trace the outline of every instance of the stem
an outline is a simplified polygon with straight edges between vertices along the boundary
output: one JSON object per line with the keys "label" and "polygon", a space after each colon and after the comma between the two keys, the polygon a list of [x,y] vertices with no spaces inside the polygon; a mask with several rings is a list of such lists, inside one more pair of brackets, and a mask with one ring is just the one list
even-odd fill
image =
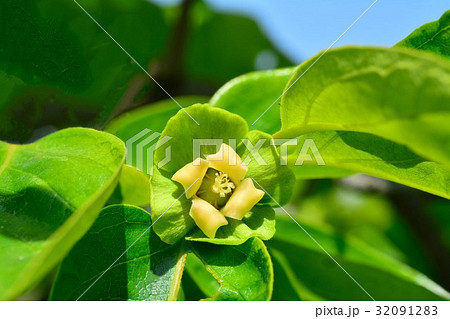
{"label": "stem", "polygon": [[[190,30],[190,11],[195,1],[196,0],[184,0],[181,5],[180,11],[180,15],[174,27],[167,49],[161,62],[157,67],[155,73],[155,77],[160,84],[169,91],[171,95],[175,96],[180,94],[184,81],[184,74],[183,70],[185,50],[187,41],[187,36]],[[153,85],[152,89],[150,101],[155,101],[167,98],[167,96]]]}
{"label": "stem", "polygon": [[[174,28],[172,36],[166,49],[161,62],[150,61],[147,70],[172,96],[178,95],[183,82],[183,57],[186,44],[187,36],[189,29],[189,12],[195,0],[186,0],[182,2],[180,16]],[[164,92],[157,86],[146,76],[140,74],[134,78],[126,91],[121,98],[118,104],[107,120],[105,124],[117,116],[125,112],[145,104],[167,98]],[[134,101],[142,90],[146,83],[150,83],[150,87],[144,98],[137,102]]]}

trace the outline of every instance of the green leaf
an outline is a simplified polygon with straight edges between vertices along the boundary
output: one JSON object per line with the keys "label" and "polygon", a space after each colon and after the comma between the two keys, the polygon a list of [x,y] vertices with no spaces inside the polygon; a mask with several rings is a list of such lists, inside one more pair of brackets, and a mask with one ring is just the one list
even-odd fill
{"label": "green leaf", "polygon": [[[296,68],[287,68],[283,69],[253,72],[235,78],[224,85],[215,93],[210,102],[212,106],[223,108],[233,113],[238,114],[243,117],[251,128],[272,134],[276,132],[281,128],[281,124],[278,104],[277,100],[282,94],[287,82],[294,72]],[[261,116],[266,109],[268,111],[262,116]]]}
{"label": "green leaf", "polygon": [[[450,294],[422,274],[395,260],[380,253],[369,246],[355,239],[349,237],[344,239],[335,234],[305,225],[302,225],[307,232],[376,300],[450,300]],[[294,272],[299,284],[314,294],[327,300],[370,300],[370,298],[298,225],[280,217],[277,221],[277,232],[274,238],[268,243],[270,251],[274,250],[283,255]]]}
{"label": "green leaf", "polygon": [[[287,68],[283,69],[254,72],[237,77],[226,84],[212,97],[210,102],[212,106],[223,108],[231,112],[238,114],[244,118],[252,129],[257,129],[272,134],[279,130],[281,126],[278,103],[271,106],[282,94],[285,86],[294,71],[294,68]],[[353,172],[347,170],[328,166],[314,166],[310,165],[299,168],[295,166],[291,167],[296,178],[303,179],[326,178],[337,178],[350,175]]]}
{"label": "green leaf", "polygon": [[[150,227],[152,222],[147,212],[135,206],[125,205],[112,205],[103,209],[100,215],[86,235],[77,243],[66,258],[62,262],[51,293],[51,300],[136,300],[176,300],[179,295],[180,284],[188,252],[193,252],[202,262],[191,256],[189,264],[191,277],[206,293],[218,299],[239,300],[264,300],[270,297],[273,278],[271,262],[265,246],[259,239],[250,240],[239,246],[219,246],[203,243],[192,243],[188,244],[183,241],[175,245],[170,245],[163,243]],[[154,221],[152,225],[157,225],[159,221]]]}
{"label": "green leaf", "polygon": [[[328,51],[320,60],[314,57],[301,65],[291,79],[287,86],[292,86],[282,98],[281,109],[282,130],[275,136],[292,138],[309,132],[331,130],[354,131],[369,133],[385,138],[406,146],[419,155],[437,162],[450,163],[450,132],[447,124],[450,120],[450,90],[450,64],[445,60],[434,55],[396,49],[366,48],[347,47]],[[299,81],[295,82],[316,60],[314,67],[310,68]]]}
{"label": "green leaf", "polygon": [[179,294],[177,301],[196,301],[205,299],[206,297],[194,281],[189,273],[185,271],[183,275]]}
{"label": "green leaf", "polygon": [[396,44],[396,46],[406,47],[433,52],[447,58],[450,58],[450,10],[449,10],[443,14],[441,18],[437,21],[430,22],[420,27],[414,31],[403,40]]}
{"label": "green leaf", "polygon": [[312,139],[316,146],[327,167],[334,167],[356,172],[361,172],[419,189],[446,198],[450,198],[450,170],[449,166],[425,160],[405,147],[384,139],[369,134],[353,132],[316,132],[303,135],[299,140],[296,152],[289,155],[289,161],[294,171],[309,170],[309,165],[316,165],[316,162],[305,161],[302,166],[295,166],[294,164],[305,139]]}
{"label": "green leaf", "polygon": [[[162,132],[168,120],[176,114],[181,108],[171,99],[166,99],[161,101],[160,101],[140,107],[138,109],[125,113],[114,119],[106,126],[105,131],[115,135],[120,138],[125,142],[140,132],[145,129],[149,129],[154,132]],[[207,102],[209,97],[201,96],[182,96],[176,98],[177,101],[183,108],[193,104]],[[142,154],[145,156],[144,161],[146,163],[146,154]]]}
{"label": "green leaf", "polygon": [[271,251],[270,255],[272,260],[274,271],[274,281],[273,292],[271,300],[276,301],[281,301],[302,300],[301,295],[301,289],[298,284],[294,272],[290,267],[288,263],[283,255],[275,251]]}
{"label": "green leaf", "polygon": [[[239,116],[218,108],[213,108],[206,104],[196,104],[178,111],[177,114],[169,120],[159,139],[161,140],[165,137],[171,138],[164,146],[156,149],[154,154],[155,166],[166,157],[166,149],[170,146],[172,154],[171,160],[161,168],[173,174],[180,168],[194,160],[193,155],[194,139],[222,139],[223,143],[230,145],[230,140],[235,140],[234,142],[239,143],[247,134],[247,123]],[[200,155],[203,159],[205,154],[213,154],[217,152],[215,145],[204,145],[200,151]]]}
{"label": "green leaf", "polygon": [[220,287],[219,283],[213,276],[205,267],[201,260],[194,254],[190,253],[187,257],[185,267],[185,272],[183,275],[183,284],[185,279],[186,278],[190,278],[203,295],[202,299],[209,297],[210,298],[216,294]]}
{"label": "green leaf", "polygon": [[[264,244],[261,240],[255,238],[249,240],[243,244],[238,246],[224,246],[216,245],[212,246],[207,243],[191,243],[191,249],[202,262],[206,268],[218,282],[220,286],[217,292],[212,296],[211,300],[270,300],[272,292],[273,278],[273,269],[270,257]],[[206,288],[203,282],[204,291],[211,293],[211,287]]]}
{"label": "green leaf", "polygon": [[255,180],[256,187],[261,188],[270,195],[266,195],[259,203],[270,203],[274,204],[271,197],[272,197],[281,205],[287,204],[292,194],[292,188],[295,180],[295,176],[287,165],[281,165],[280,156],[276,147],[272,143],[272,139],[271,135],[258,131],[250,131],[247,138],[250,143],[256,146],[258,142],[263,141],[260,148],[252,154],[252,148],[247,147],[243,144],[238,148],[237,152],[245,162],[247,158],[251,161],[247,163],[248,169],[247,175]]}
{"label": "green leaf", "polygon": [[169,244],[173,244],[185,236],[189,231],[195,227],[193,219],[189,216],[189,212],[191,205],[191,200],[185,197],[182,185],[171,180],[172,174],[155,169],[151,177],[150,194],[150,203],[152,214],[152,219],[158,221],[153,227],[154,231],[158,234],[163,241]]}
{"label": "green leaf", "polygon": [[108,199],[108,204],[126,204],[133,205],[141,207],[149,206],[150,202],[150,187],[149,178],[145,174],[133,167],[128,165],[124,165],[121,172],[118,184],[113,194],[109,200]]}
{"label": "green leaf", "polygon": [[269,240],[275,233],[275,212],[269,205],[256,205],[241,221],[235,219],[227,218],[229,224],[225,226],[220,227],[217,231],[215,238],[210,238],[206,237],[201,230],[197,229],[189,236],[185,239],[190,241],[205,242],[221,245],[239,245],[253,237],[258,237],[264,240]]}
{"label": "green leaf", "polygon": [[[75,246],[64,260],[61,265],[51,293],[51,300],[116,300],[176,300],[183,271],[186,255],[182,244],[171,246],[163,243],[150,227],[152,222],[148,213],[138,207],[126,205],[113,205],[103,209],[99,217],[89,231]],[[107,271],[106,271],[116,260],[118,261]]]}
{"label": "green leaf", "polygon": [[13,145],[0,142],[0,296],[0,300],[16,298],[37,282],[60,261],[73,245],[89,228],[96,218],[99,211],[114,189],[125,158],[125,147],[120,140],[111,135],[88,129],[74,128],[60,131],[50,135],[34,143],[26,145]]}
{"label": "green leaf", "polygon": [[198,2],[193,8],[191,13],[194,18],[186,49],[186,72],[188,77],[219,85],[239,75],[258,69],[270,69],[292,65],[270,42],[255,22],[245,16],[232,14],[214,13],[203,3]]}
{"label": "green leaf", "polygon": [[[121,109],[139,85],[149,80],[139,67],[128,57],[106,33],[102,30],[72,1],[47,0],[43,1],[21,0],[5,0],[0,3],[0,40],[2,47],[0,54],[0,82],[5,91],[0,100],[0,139],[27,141],[35,128],[45,125],[52,125],[63,127],[89,124],[99,126],[104,124],[116,108]],[[80,5],[84,7],[113,38],[121,45],[144,67],[163,51],[168,28],[160,9],[148,1],[136,0],[79,0]]]}
{"label": "green leaf", "polygon": [[[340,168],[338,164],[336,164],[336,167],[330,166],[326,161],[327,165],[325,166],[313,165],[309,165],[305,163],[303,166],[294,166],[296,165],[290,167],[296,178],[299,180],[320,179],[325,178],[344,178],[355,173],[350,170]],[[364,170],[355,169],[356,172],[364,172]]]}

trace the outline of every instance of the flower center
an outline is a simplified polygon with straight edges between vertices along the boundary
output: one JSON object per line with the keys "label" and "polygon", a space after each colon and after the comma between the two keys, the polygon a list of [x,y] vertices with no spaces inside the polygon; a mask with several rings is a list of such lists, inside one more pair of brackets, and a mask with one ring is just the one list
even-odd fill
{"label": "flower center", "polygon": [[235,189],[235,185],[228,176],[227,174],[209,167],[204,178],[200,187],[196,194],[199,197],[205,200],[218,209],[224,206],[228,200]]}
{"label": "flower center", "polygon": [[229,179],[228,175],[224,173],[219,171],[219,172],[215,174],[215,180],[212,189],[215,193],[218,193],[220,197],[224,197],[228,194],[230,194],[235,187],[234,183]]}

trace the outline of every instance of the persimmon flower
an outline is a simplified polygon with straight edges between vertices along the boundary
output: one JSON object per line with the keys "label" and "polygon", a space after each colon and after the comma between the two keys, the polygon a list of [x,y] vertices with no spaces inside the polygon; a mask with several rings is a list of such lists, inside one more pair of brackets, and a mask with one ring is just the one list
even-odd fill
{"label": "persimmon flower", "polygon": [[226,217],[230,218],[240,220],[263,198],[264,192],[255,187],[251,178],[245,178],[248,169],[239,156],[229,145],[222,144],[219,150],[216,154],[209,155],[204,159],[199,158],[179,169],[172,177],[173,180],[181,184],[185,190],[185,196],[192,201],[189,214],[204,234],[210,238],[214,238],[219,227],[229,224]]}
{"label": "persimmon flower", "polygon": [[[220,245],[239,245],[254,237],[266,240],[272,238],[275,232],[275,212],[272,205],[285,205],[291,196],[295,177],[288,166],[280,164],[280,155],[269,134],[256,130],[249,131],[246,121],[238,115],[217,107],[212,107],[206,104],[195,104],[181,110],[168,121],[160,137],[160,141],[166,141],[155,149],[153,159],[153,172],[150,178],[150,202],[153,225],[152,229],[164,243],[173,245],[184,240],[188,242],[204,242]],[[199,149],[197,140],[208,140],[221,141],[220,148],[216,149],[210,143]],[[243,158],[250,160],[243,163]]]}

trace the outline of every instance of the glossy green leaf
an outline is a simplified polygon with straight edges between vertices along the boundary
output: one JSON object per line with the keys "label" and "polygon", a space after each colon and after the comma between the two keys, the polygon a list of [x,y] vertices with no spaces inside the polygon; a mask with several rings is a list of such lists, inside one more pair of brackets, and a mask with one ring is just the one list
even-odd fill
{"label": "glossy green leaf", "polygon": [[190,253],[187,257],[185,267],[185,273],[183,274],[182,283],[183,284],[186,278],[190,278],[196,286],[200,291],[201,297],[197,299],[204,299],[208,297],[210,298],[216,294],[220,287],[219,283],[213,276],[205,267],[201,260],[194,254]]}
{"label": "glossy green leaf", "polygon": [[[51,293],[51,300],[176,300],[186,257],[182,244],[171,246],[163,243],[150,227],[152,222],[148,213],[138,207],[126,205],[113,205],[103,209],[99,217],[89,231],[75,246],[64,260],[61,265]],[[114,263],[112,267],[106,271]]]}
{"label": "glossy green leaf", "polygon": [[[278,103],[273,104],[282,94],[289,79],[294,72],[294,68],[286,68],[284,69],[254,72],[240,76],[232,80],[219,89],[212,98],[210,102],[212,106],[223,108],[231,112],[238,114],[244,118],[251,129],[257,129],[272,134],[279,130],[281,126]],[[327,166],[310,166],[304,166],[299,169],[292,167],[295,177],[301,179],[330,178],[337,178],[347,176],[354,173],[344,169]]]}
{"label": "glossy green leaf", "polygon": [[[271,134],[277,132],[281,127],[280,114],[277,99],[281,96],[288,81],[294,72],[296,68],[286,68],[277,70],[259,71],[245,74],[233,79],[221,87],[209,101],[212,106],[223,108],[233,113],[238,114],[246,120],[250,128],[262,131]],[[261,116],[266,109],[268,111],[262,116]]]}
{"label": "glossy green leaf", "polygon": [[[450,300],[450,294],[422,274],[395,260],[382,254],[356,239],[340,237],[333,233],[308,226],[303,224],[304,229],[372,296],[376,300]],[[274,250],[284,255],[295,275],[298,283],[313,293],[327,300],[372,300],[297,224],[280,217],[277,221],[277,234],[269,243],[269,249]]]}
{"label": "glossy green leaf", "polygon": [[[198,290],[197,294],[202,296],[196,299],[192,298],[189,300],[194,300],[209,298],[211,299],[214,295],[217,295],[219,289],[222,289],[217,281],[205,267],[198,257],[194,254],[189,254],[186,260],[185,272],[183,275],[183,288],[185,281],[189,281],[186,285],[190,291]],[[290,300],[301,300],[300,295],[301,288],[298,284],[293,271],[285,261],[283,255],[272,251],[270,256],[273,264],[274,279],[273,280],[273,292],[271,300],[279,300],[283,301]]]}
{"label": "glossy green leaf", "polygon": [[[450,132],[447,124],[450,120],[450,66],[446,60],[434,55],[402,49],[360,48],[348,47],[328,51],[321,59],[313,57],[299,67],[287,86],[293,85],[282,98],[281,109],[282,131],[275,137],[287,137],[292,138],[309,132],[335,130],[364,132],[373,134],[407,146],[415,153],[437,162],[450,163]],[[316,59],[314,67],[309,69],[299,81],[295,82]]]}
{"label": "glossy green leaf", "polygon": [[[261,300],[270,298],[272,283],[272,268],[270,258],[263,243],[256,239],[239,246],[220,246],[203,243],[180,243],[171,246],[163,243],[150,227],[152,222],[147,212],[135,206],[125,205],[112,205],[103,209],[99,217],[89,231],[75,246],[61,265],[51,293],[51,300],[176,300],[179,295],[180,284],[188,250],[202,260],[201,264],[198,259],[190,262],[190,273],[205,291],[216,299],[239,300]],[[158,225],[156,220],[152,225]],[[197,278],[199,273],[202,278]],[[115,262],[113,266],[107,270]]]}
{"label": "glossy green leaf", "polygon": [[[207,243],[191,243],[191,249],[202,262],[206,268],[219,283],[219,288],[215,294],[210,298],[213,300],[269,300],[272,294],[273,276],[273,269],[270,257],[264,244],[261,240],[255,238],[249,240],[243,244],[238,246],[229,246],[211,245]],[[206,292],[210,293],[213,287],[205,287],[203,282],[203,286]]]}
{"label": "glossy green leaf", "polygon": [[313,161],[305,161],[302,166],[295,166],[298,156],[299,150],[302,146],[305,139],[312,139],[316,146],[327,167],[335,167],[356,172],[361,172],[419,189],[446,198],[450,198],[450,169],[448,165],[440,164],[426,160],[412,152],[408,148],[376,136],[369,134],[353,132],[338,132],[331,131],[305,134],[299,139],[297,151],[289,156],[290,163],[295,171],[308,170],[308,165],[317,165],[313,156]]}
{"label": "glossy green leaf", "polygon": [[399,42],[396,46],[406,47],[433,52],[445,57],[450,58],[450,10],[445,12],[439,20],[427,23],[415,30],[403,40]]}
{"label": "glossy green leaf", "polygon": [[91,226],[100,210],[114,189],[125,158],[125,148],[122,142],[112,135],[88,129],[74,128],[60,131],[50,135],[34,143],[26,145],[13,145],[0,142],[0,296],[0,300],[15,298],[38,281],[60,261],[71,247]]}
{"label": "glossy green leaf", "polygon": [[143,173],[135,168],[128,165],[124,165],[121,172],[118,184],[113,194],[108,201],[108,204],[126,204],[133,205],[141,207],[149,206],[150,202],[150,184],[148,176]]}
{"label": "glossy green leaf", "polygon": [[[130,101],[130,97],[139,85],[149,80],[142,71],[82,10],[74,1],[48,0],[44,1],[22,0],[5,0],[0,3],[0,40],[2,47],[0,54],[0,82],[2,86],[2,98],[0,98],[0,138],[4,139],[26,141],[35,128],[45,125],[54,125],[60,127],[73,126],[82,124],[103,125],[116,107],[120,109]],[[144,67],[163,50],[168,28],[159,8],[147,1],[141,0],[79,0],[79,2],[117,42],[121,45]]]}

